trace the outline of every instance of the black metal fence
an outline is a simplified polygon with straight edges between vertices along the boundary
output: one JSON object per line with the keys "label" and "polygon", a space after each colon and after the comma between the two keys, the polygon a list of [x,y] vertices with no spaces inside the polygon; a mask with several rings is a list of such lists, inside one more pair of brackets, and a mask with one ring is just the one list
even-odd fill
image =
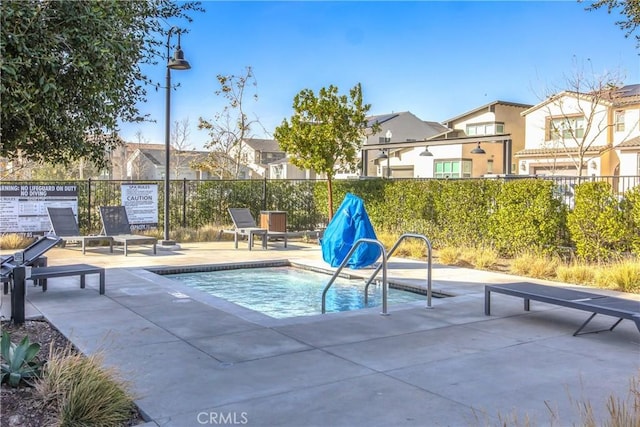
{"label": "black metal fence", "polygon": [[[230,219],[227,209],[231,207],[249,207],[255,218],[259,218],[260,210],[279,210],[286,211],[288,229],[292,231],[312,230],[327,222],[326,193],[326,180],[189,180],[185,179],[170,181],[170,225],[172,229],[177,227],[196,228],[209,224],[230,224]],[[121,205],[121,187],[122,183],[149,184],[158,184],[158,224],[164,224],[164,188],[163,181],[144,181],[94,180],[90,179],[79,181],[30,181],[29,184],[40,185],[78,185],[78,219],[82,233],[98,233],[102,230],[99,215],[99,206]],[[640,176],[602,176],[580,177],[539,176],[535,179],[553,180],[556,184],[558,197],[571,208],[572,206],[575,186],[583,182],[594,181],[609,183],[613,194],[620,196],[626,191],[640,184]],[[529,178],[533,177],[510,176],[497,178],[481,178],[503,180]],[[27,184],[22,181],[4,181],[2,185]],[[409,181],[413,179],[393,179],[393,181]],[[385,182],[385,178],[373,178]],[[337,199],[336,206],[341,202]],[[421,181],[429,179],[415,179]]]}

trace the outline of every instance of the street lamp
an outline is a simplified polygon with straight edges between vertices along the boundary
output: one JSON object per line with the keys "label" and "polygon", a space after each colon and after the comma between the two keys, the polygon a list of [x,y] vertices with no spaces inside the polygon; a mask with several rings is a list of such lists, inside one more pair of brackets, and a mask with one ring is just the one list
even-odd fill
{"label": "street lamp", "polygon": [[162,246],[172,246],[176,243],[170,240],[169,232],[170,228],[170,150],[170,108],[171,86],[171,70],[187,70],[191,68],[190,64],[184,59],[184,54],[181,48],[180,41],[180,31],[177,31],[178,35],[178,43],[172,59],[170,55],[170,39],[175,27],[173,27],[168,31],[167,42],[166,88],[165,130],[165,159],[164,194],[164,240],[160,242]]}

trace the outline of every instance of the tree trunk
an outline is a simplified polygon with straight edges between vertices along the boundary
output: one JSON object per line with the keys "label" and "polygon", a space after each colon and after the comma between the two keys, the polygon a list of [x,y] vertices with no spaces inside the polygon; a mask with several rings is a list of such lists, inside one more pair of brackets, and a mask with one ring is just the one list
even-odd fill
{"label": "tree trunk", "polygon": [[328,177],[327,181],[328,193],[328,203],[329,223],[332,219],[333,215],[333,207],[332,186],[332,181],[331,177]]}

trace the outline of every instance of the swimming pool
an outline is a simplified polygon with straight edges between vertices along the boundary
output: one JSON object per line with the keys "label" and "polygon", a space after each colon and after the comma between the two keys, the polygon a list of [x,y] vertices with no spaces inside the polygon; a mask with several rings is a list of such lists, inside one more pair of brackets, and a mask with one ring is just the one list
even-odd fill
{"label": "swimming pool", "polygon": [[[291,267],[263,267],[259,268],[225,269],[226,270],[170,274],[165,276],[215,296],[275,318],[285,318],[320,314],[322,293],[331,276],[322,273]],[[326,312],[335,312],[355,310],[364,308],[364,279],[352,279],[338,278],[326,294]],[[425,300],[426,296],[411,292],[390,288],[388,296],[388,304],[394,304]],[[372,284],[369,289],[368,308],[382,305],[381,287]]]}

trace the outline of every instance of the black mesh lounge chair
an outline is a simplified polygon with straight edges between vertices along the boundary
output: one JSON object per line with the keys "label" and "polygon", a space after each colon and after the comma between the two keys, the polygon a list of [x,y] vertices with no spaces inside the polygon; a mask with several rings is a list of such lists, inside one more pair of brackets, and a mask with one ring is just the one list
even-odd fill
{"label": "black mesh lounge chair", "polygon": [[46,258],[41,258],[43,254],[55,246],[60,243],[61,239],[56,236],[44,236],[39,238],[21,251],[22,260],[16,260],[13,255],[8,255],[2,256],[0,266],[0,280],[4,285],[4,294],[8,294],[8,284],[11,279],[11,274],[14,268],[18,266],[46,266]]}
{"label": "black mesh lounge chair", "polygon": [[136,245],[153,244],[153,253],[156,254],[157,239],[153,237],[132,234],[130,225],[126,211],[125,206],[102,206],[100,209],[100,215],[103,227],[103,235],[111,237],[113,241],[124,245],[124,255],[127,256],[128,252],[128,245],[132,244]]}
{"label": "black mesh lounge chair", "polygon": [[248,236],[249,250],[251,250],[253,246],[255,236],[257,235],[261,236],[263,249],[267,249],[267,236],[268,230],[257,226],[256,222],[248,208],[229,208],[228,210],[234,225],[234,229],[228,230],[222,230],[223,233],[232,234],[234,235],[235,248],[238,249],[238,241],[240,236]]}
{"label": "black mesh lounge chair", "polygon": [[51,207],[47,207],[48,215],[50,220],[53,233],[58,237],[62,238],[63,244],[69,241],[80,242],[82,247],[82,253],[85,255],[86,243],[90,241],[108,241],[110,248],[110,252],[113,252],[113,239],[109,236],[85,235],[81,235],[75,216],[72,208],[68,207],[63,208]]}

